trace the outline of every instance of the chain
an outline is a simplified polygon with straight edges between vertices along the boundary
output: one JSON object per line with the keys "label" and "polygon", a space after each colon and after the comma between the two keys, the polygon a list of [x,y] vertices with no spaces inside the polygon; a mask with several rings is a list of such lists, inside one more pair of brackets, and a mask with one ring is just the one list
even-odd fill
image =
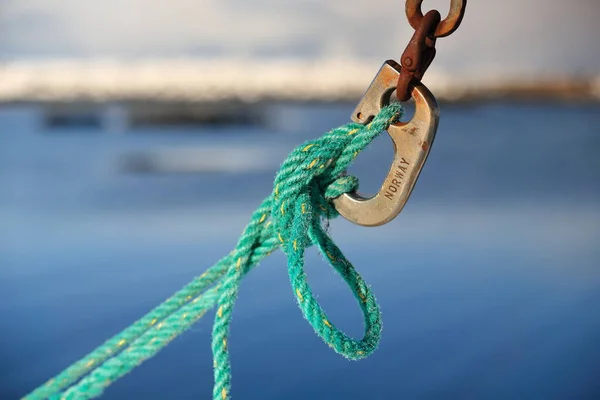
{"label": "chain", "polygon": [[435,43],[437,38],[448,36],[458,28],[464,15],[467,0],[451,0],[450,12],[443,21],[440,14],[437,10],[432,10],[423,15],[421,9],[422,0],[406,0],[406,14],[409,22],[415,31],[400,59],[401,69],[397,84],[396,93],[398,100],[405,101],[411,99],[412,85],[413,80],[420,81],[436,55]]}

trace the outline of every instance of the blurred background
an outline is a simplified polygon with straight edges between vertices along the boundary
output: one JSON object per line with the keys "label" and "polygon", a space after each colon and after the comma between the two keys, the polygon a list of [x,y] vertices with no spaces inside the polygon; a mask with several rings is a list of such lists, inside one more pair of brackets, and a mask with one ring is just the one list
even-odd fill
{"label": "blurred background", "polygon": [[[154,307],[231,250],[254,209],[269,192],[280,162],[296,146],[346,122],[365,88],[386,59],[398,59],[413,32],[404,15],[402,0],[345,1],[139,0],[2,0],[0,10],[0,399],[19,399]],[[327,348],[301,316],[290,288],[284,255],[277,251],[244,279],[234,314],[230,343],[235,398],[449,399],[600,399],[600,100],[600,2],[594,0],[470,1],[460,29],[437,43],[438,54],[424,80],[440,102],[441,118],[436,141],[412,197],[398,219],[380,228],[362,228],[341,219],[331,222],[330,233],[374,290],[383,310],[384,328],[380,350],[364,361],[349,362]],[[109,388],[104,399],[209,399],[213,389],[210,336],[213,314],[208,315],[161,353]],[[342,281],[313,249],[307,256],[307,271],[314,291],[334,322],[352,336],[362,335],[361,313]],[[382,134],[349,170],[360,178],[361,192],[376,193],[394,155],[390,138]],[[449,0],[426,0],[422,6],[447,14]]]}

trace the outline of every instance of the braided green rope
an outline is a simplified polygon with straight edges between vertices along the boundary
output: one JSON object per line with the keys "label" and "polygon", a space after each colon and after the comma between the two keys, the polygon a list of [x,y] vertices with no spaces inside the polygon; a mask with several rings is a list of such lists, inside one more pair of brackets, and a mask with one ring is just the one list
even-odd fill
{"label": "braided green rope", "polygon": [[[214,306],[218,306],[214,321],[212,345],[215,372],[213,394],[213,400],[230,399],[231,375],[227,341],[232,312],[241,279],[264,258],[280,246],[288,258],[288,271],[293,290],[303,315],[327,345],[346,358],[356,360],[367,357],[377,348],[381,332],[380,310],[370,289],[322,227],[322,219],[334,219],[338,214],[331,202],[332,199],[357,188],[358,179],[344,174],[346,169],[360,151],[391,124],[398,121],[402,112],[401,104],[394,103],[384,108],[367,126],[353,123],[334,129],[320,138],[307,142],[293,151],[283,163],[275,179],[273,193],[265,199],[254,213],[233,251],[145,316],[25,397],[26,400],[54,399],[88,399],[100,396],[106,387],[155,354],[192,325]],[[365,333],[361,340],[354,340],[335,327],[313,296],[304,271],[304,252],[313,244],[317,246],[325,258],[344,279],[352,291],[364,315]]]}

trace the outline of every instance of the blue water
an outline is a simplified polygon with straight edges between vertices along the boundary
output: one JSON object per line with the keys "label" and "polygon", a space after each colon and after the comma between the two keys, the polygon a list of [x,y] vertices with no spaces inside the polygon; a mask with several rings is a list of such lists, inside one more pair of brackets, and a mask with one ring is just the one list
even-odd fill
{"label": "blue water", "polygon": [[[396,221],[379,228],[360,228],[340,219],[330,224],[333,237],[372,287],[383,309],[384,328],[381,346],[373,356],[361,362],[349,362],[326,347],[302,318],[290,289],[283,255],[275,252],[244,280],[235,310],[230,341],[233,370],[233,395],[239,399],[600,399],[600,108],[592,106],[498,105],[471,107],[443,106],[440,127],[428,161],[410,201]],[[108,129],[45,129],[37,109],[30,107],[0,108],[0,399],[18,399],[151,309],[231,249],[253,209],[270,190],[272,177],[285,153],[303,141],[347,121],[352,106],[281,106],[271,109],[271,122],[266,128],[214,127]],[[213,368],[210,349],[211,313],[155,357],[107,389],[105,399],[210,399]],[[252,172],[193,174],[139,174],[123,172],[118,166],[130,152],[210,147],[217,153],[224,148],[272,148],[272,168]],[[361,315],[349,291],[314,250],[309,253],[307,270],[314,290],[334,322],[354,337],[362,334]],[[361,191],[374,192],[380,185],[392,156],[391,141],[383,136],[359,157],[351,171],[361,178]]]}

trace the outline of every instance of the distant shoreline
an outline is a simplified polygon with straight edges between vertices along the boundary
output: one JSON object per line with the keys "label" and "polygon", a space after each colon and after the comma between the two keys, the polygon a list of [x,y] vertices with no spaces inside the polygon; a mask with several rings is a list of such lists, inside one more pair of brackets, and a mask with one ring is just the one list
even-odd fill
{"label": "distant shoreline", "polygon": [[[39,62],[6,62],[0,65],[0,105],[19,104],[106,104],[113,103],[130,104],[175,105],[179,104],[213,106],[232,102],[238,105],[277,102],[354,102],[358,100],[379,68],[377,64],[343,61],[328,61],[309,63],[286,61],[256,62],[173,60],[164,60],[137,62],[115,62],[59,60]],[[554,76],[532,75],[480,77],[464,77],[446,76],[433,71],[423,80],[441,103],[468,103],[498,101],[539,101],[600,103],[600,76]]]}

